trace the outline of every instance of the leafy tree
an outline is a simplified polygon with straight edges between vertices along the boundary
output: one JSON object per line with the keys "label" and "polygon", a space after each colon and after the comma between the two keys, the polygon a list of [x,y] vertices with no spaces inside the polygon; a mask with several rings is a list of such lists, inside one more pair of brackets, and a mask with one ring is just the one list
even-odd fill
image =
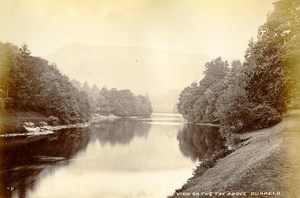
{"label": "leafy tree", "polygon": [[192,86],[187,87],[181,92],[178,105],[179,112],[190,122],[216,122],[220,124],[220,131],[223,137],[226,137],[229,144],[237,143],[238,139],[234,133],[239,133],[249,129],[258,129],[270,126],[280,121],[284,112],[289,108],[300,108],[300,52],[299,48],[300,44],[300,1],[296,0],[282,0],[274,3],[275,9],[268,17],[267,21],[259,28],[258,33],[257,40],[252,39],[249,44],[245,54],[245,61],[243,64],[237,60],[232,62],[231,68],[227,68],[228,64],[219,58],[210,62],[205,65],[206,69],[204,78],[200,81],[199,85],[196,83]]}
{"label": "leafy tree", "polygon": [[91,91],[93,95],[98,95],[100,91],[101,90],[97,87],[98,86],[94,84],[92,87]]}
{"label": "leafy tree", "polygon": [[204,70],[205,77],[200,81],[199,86],[197,83],[193,83],[191,86],[184,88],[179,97],[178,110],[183,116],[187,120],[191,122],[217,122],[216,118],[214,115],[216,110],[215,105],[218,97],[223,91],[226,87],[224,83],[225,77],[228,71],[228,65],[227,61],[223,61],[220,57],[205,64],[206,69]]}
{"label": "leafy tree", "polygon": [[33,74],[32,73],[33,59],[27,45],[23,44],[20,49],[19,47],[17,58],[16,56],[16,65],[11,69],[14,74],[12,79],[12,83],[10,83],[11,89],[10,93],[11,92],[13,98],[16,98],[17,103],[14,103],[14,106],[18,107],[20,109],[26,109],[27,102],[30,100],[30,95],[32,91],[32,86],[31,86],[33,79],[29,76]]}
{"label": "leafy tree", "polygon": [[3,109],[6,107],[11,107],[13,106],[12,102],[12,98],[10,96],[10,84],[12,83],[12,79],[10,77],[13,71],[12,70],[14,66],[15,68],[16,63],[16,59],[18,48],[15,46],[9,43],[4,43],[0,42],[0,80],[1,78],[0,85],[0,108]]}
{"label": "leafy tree", "polygon": [[85,81],[82,87],[82,89],[85,93],[90,94],[91,94],[91,88],[87,82]]}
{"label": "leafy tree", "polygon": [[245,77],[244,68],[239,60],[232,61],[232,63],[228,73],[225,78],[224,84],[226,88],[222,93],[218,96],[216,104],[216,111],[214,115],[217,117],[221,125],[228,128],[233,132],[237,132],[249,125],[251,118],[251,114],[252,104],[248,101],[245,89],[245,83],[244,79]]}
{"label": "leafy tree", "polygon": [[194,116],[193,115],[193,106],[195,102],[196,97],[195,99],[194,95],[196,95],[197,87],[198,89],[198,84],[195,82],[189,86],[183,89],[183,90],[180,94],[179,98],[179,102],[177,106],[179,113],[181,113],[186,120],[193,120]]}
{"label": "leafy tree", "polygon": [[293,99],[299,96],[299,66],[300,61],[299,56],[300,55],[299,51],[300,37],[299,33],[300,27],[300,15],[299,10],[300,2],[296,0],[282,0],[275,3],[275,9],[268,17],[267,21],[259,29],[256,43],[252,40],[250,43],[245,56],[246,60],[245,64],[247,67],[247,83],[246,88],[247,94],[250,100],[261,105],[263,104],[273,109],[280,115],[286,111],[288,105]]}
{"label": "leafy tree", "polygon": [[139,116],[146,117],[150,117],[153,111],[151,104],[151,103],[148,96],[146,95],[147,96],[138,95],[136,98],[138,107],[137,111],[139,115]]}
{"label": "leafy tree", "polygon": [[102,115],[113,115],[123,117],[134,116],[143,117],[147,117],[151,116],[152,112],[152,108],[151,103],[148,97],[139,95],[140,96],[136,96],[129,90],[118,90],[114,88],[110,89],[112,90],[107,90],[106,88],[102,88],[98,96],[96,104],[96,109],[95,113],[98,113]]}
{"label": "leafy tree", "polygon": [[205,65],[205,72],[204,70],[205,77],[201,80],[200,85],[203,89],[207,89],[213,84],[224,78],[227,73],[228,69],[228,65],[227,61],[223,61],[221,57],[218,57],[217,59],[210,61],[212,62],[207,62]]}
{"label": "leafy tree", "polygon": [[47,61],[41,58],[32,56],[26,44],[18,48],[10,44],[0,43],[0,48],[6,50],[0,51],[1,62],[1,66],[0,70],[4,72],[5,76],[3,81],[1,81],[0,90],[1,98],[0,102],[5,111],[35,111],[50,117],[52,116],[58,118],[58,124],[64,124],[82,122],[89,120],[90,114],[89,106],[86,95],[78,91],[71,83],[68,77],[60,73],[55,64],[49,65]]}
{"label": "leafy tree", "polygon": [[80,91],[82,91],[81,83],[78,81],[74,79],[73,79],[70,81],[72,85]]}

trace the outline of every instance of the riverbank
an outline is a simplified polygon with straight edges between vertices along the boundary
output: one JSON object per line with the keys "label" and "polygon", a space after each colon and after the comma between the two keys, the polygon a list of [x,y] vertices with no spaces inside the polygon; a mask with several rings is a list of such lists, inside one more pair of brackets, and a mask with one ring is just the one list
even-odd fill
{"label": "riverbank", "polygon": [[[299,161],[299,145],[299,139],[295,129],[297,129],[299,118],[300,113],[295,111],[288,114],[283,121],[272,127],[241,135],[241,139],[246,139],[241,147],[225,157],[218,160],[214,161],[210,167],[203,171],[203,166],[199,165],[196,169],[193,177],[189,179],[185,185],[180,189],[176,191],[172,197],[209,197],[210,193],[214,198],[218,195],[213,193],[223,193],[221,197],[275,197],[279,195],[282,197],[293,197],[294,193],[299,193],[298,186],[300,177],[299,170],[299,164],[297,167],[295,160]],[[289,146],[290,142],[294,142],[293,147]],[[295,172],[298,177],[293,180]],[[293,152],[288,151],[289,148]]]}
{"label": "riverbank", "polygon": [[26,130],[23,126],[25,122],[30,122],[36,124],[40,123],[41,122],[47,122],[47,117],[43,115],[36,112],[31,111],[21,112],[17,112],[11,111],[13,112],[10,112],[0,115],[0,134],[4,134],[21,133],[26,131]]}
{"label": "riverbank", "polygon": [[41,114],[35,112],[29,111],[25,112],[11,112],[4,115],[1,115],[0,124],[0,137],[7,137],[24,136],[45,135],[53,133],[53,131],[55,131],[68,128],[81,128],[89,126],[90,122],[84,123],[73,124],[63,125],[54,125],[56,126],[48,125],[47,122],[48,118],[45,116]]}

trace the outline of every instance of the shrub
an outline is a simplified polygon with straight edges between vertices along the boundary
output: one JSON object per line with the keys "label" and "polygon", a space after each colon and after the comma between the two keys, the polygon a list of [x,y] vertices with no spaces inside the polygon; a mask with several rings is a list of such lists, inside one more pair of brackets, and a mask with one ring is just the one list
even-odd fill
{"label": "shrub", "polygon": [[267,127],[275,124],[281,121],[281,115],[273,108],[268,105],[264,104],[259,104],[261,105],[258,105],[252,109],[254,117],[253,120],[251,128],[254,129],[259,129]]}
{"label": "shrub", "polygon": [[[39,121],[41,122],[38,122],[37,126],[41,127],[42,126],[47,126],[48,125],[47,122],[43,121]],[[49,119],[49,118],[48,117],[48,119]]]}
{"label": "shrub", "polygon": [[52,125],[58,125],[59,123],[59,119],[57,117],[53,116],[49,116],[47,120],[47,124]]}

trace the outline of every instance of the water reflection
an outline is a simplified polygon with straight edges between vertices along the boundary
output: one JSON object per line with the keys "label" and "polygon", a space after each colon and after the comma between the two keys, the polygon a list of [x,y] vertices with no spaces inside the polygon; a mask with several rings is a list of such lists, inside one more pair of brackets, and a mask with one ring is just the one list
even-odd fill
{"label": "water reflection", "polygon": [[121,119],[117,119],[113,121],[106,121],[93,124],[91,128],[93,137],[92,139],[95,140],[99,140],[102,146],[103,145],[108,144],[112,145],[123,144],[129,144],[135,136],[140,137],[147,137],[150,128],[150,124],[145,124],[141,121],[139,120]]}
{"label": "water reflection", "polygon": [[[222,140],[218,135],[216,128],[191,125],[183,123],[182,117],[175,115],[156,115],[149,119],[122,119],[102,121],[93,124],[88,128],[63,130],[47,136],[4,138],[0,140],[0,187],[1,192],[0,197],[45,197],[53,195],[53,197],[76,197],[80,195],[87,197],[108,197],[113,194],[117,197],[138,197],[142,195],[150,198],[164,197],[172,193],[174,189],[179,187],[192,174],[192,170],[196,164],[193,160],[205,158],[223,147]],[[64,181],[65,177],[68,181]]]}
{"label": "water reflection", "polygon": [[1,139],[0,150],[0,193],[0,197],[26,197],[26,192],[30,189],[32,190],[40,174],[44,169],[67,165],[72,161],[70,160],[81,151],[83,152],[86,148],[90,141],[94,141],[98,140],[102,146],[106,144],[114,145],[119,144],[129,144],[135,136],[140,137],[147,137],[150,128],[150,124],[142,124],[142,121],[126,120],[119,119],[121,120],[105,121],[94,124],[91,127],[83,129],[66,129],[47,136],[19,137]]}
{"label": "water reflection", "polygon": [[180,130],[178,132],[177,138],[179,142],[179,146],[181,151],[183,155],[190,158],[194,161],[203,159],[207,158],[213,154],[217,151],[219,151],[224,147],[223,144],[223,140],[218,132],[218,128],[217,127],[209,126],[204,126],[189,124],[185,124],[183,128]]}
{"label": "water reflection", "polygon": [[13,194],[17,194],[18,197],[25,197],[27,189],[32,189],[41,171],[46,168],[58,164],[64,165],[69,163],[69,160],[81,150],[85,149],[90,139],[89,132],[88,130],[80,129],[75,129],[71,130],[63,130],[48,136],[15,138],[1,139],[0,156],[1,154],[0,168],[1,166],[0,175],[0,179],[1,197],[12,197]]}

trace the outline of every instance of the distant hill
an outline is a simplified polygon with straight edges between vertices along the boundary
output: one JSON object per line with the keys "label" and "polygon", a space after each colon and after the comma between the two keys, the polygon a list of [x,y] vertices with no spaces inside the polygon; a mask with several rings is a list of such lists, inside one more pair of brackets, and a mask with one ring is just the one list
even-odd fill
{"label": "distant hill", "polygon": [[173,89],[175,90],[170,90],[166,92],[157,95],[151,96],[150,95],[150,100],[152,104],[153,110],[153,112],[160,113],[178,113],[177,106],[179,96],[181,92],[181,90],[177,90]]}
{"label": "distant hill", "polygon": [[174,112],[180,91],[188,84],[190,84],[194,81],[201,79],[205,63],[211,60],[211,57],[195,54],[150,49],[133,47],[121,47],[97,46],[75,43],[70,43],[62,47],[44,58],[57,64],[58,68],[72,79],[76,79],[82,82],[86,81],[90,84],[95,84],[99,87],[115,88],[120,89],[129,89],[136,94],[148,94],[152,103],[155,112]]}
{"label": "distant hill", "polygon": [[66,74],[72,79],[76,79],[82,82],[87,81],[91,84],[95,84],[99,87],[105,86],[109,88],[114,87],[120,89],[129,89],[138,94],[143,94],[148,93],[150,96],[165,92],[171,89],[181,89],[192,82],[201,78],[205,62],[210,61],[210,57],[194,54],[183,53],[150,49],[133,47],[120,47],[96,46],[76,43],[72,43],[63,46],[53,53],[45,57],[48,61],[56,63],[61,71]]}

